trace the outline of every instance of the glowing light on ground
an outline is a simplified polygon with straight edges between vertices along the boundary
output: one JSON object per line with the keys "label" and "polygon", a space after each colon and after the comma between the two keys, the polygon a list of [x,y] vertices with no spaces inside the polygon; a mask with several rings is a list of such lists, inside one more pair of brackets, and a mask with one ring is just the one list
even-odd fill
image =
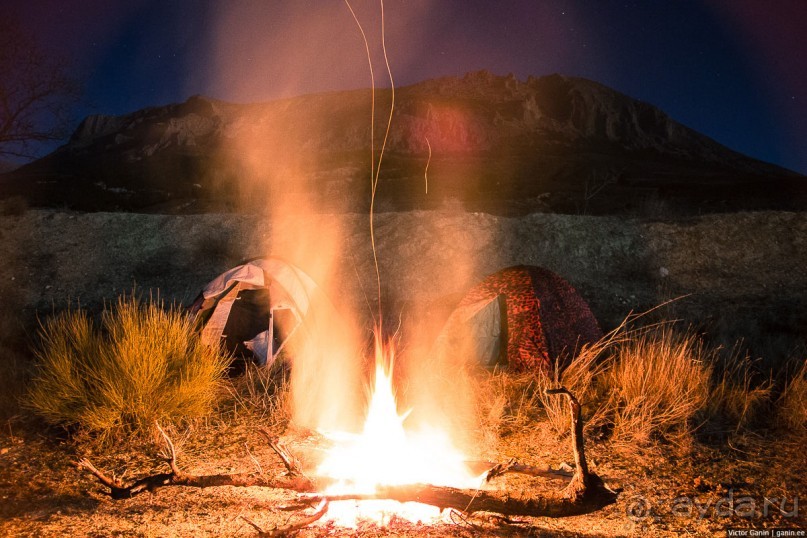
{"label": "glowing light on ground", "polygon": [[[375,378],[363,430],[358,434],[339,432],[326,434],[334,443],[315,474],[335,481],[323,492],[330,495],[349,494],[376,494],[378,486],[400,486],[419,483],[462,488],[480,488],[482,476],[473,476],[465,464],[466,458],[452,443],[448,433],[434,428],[422,428],[411,432],[404,425],[409,412],[399,413],[392,381],[393,351],[389,345],[383,345],[377,337]],[[344,526],[355,526],[361,520],[369,520],[384,525],[394,516],[414,522],[431,523],[441,520],[440,509],[417,503],[400,503],[393,501],[363,501],[333,501],[324,520]]]}

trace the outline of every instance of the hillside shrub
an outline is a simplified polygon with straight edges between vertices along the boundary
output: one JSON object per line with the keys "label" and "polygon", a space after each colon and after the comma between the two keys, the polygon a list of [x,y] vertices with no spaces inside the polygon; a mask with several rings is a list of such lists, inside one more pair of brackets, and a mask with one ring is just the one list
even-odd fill
{"label": "hillside shrub", "polygon": [[27,400],[30,407],[52,424],[79,427],[105,436],[115,432],[142,434],[150,431],[156,421],[181,421],[206,415],[212,408],[220,391],[220,382],[230,361],[220,351],[203,345],[186,315],[176,307],[166,308],[158,301],[151,299],[143,304],[134,295],[121,297],[113,307],[104,310],[99,331],[85,311],[69,310],[54,316],[41,325],[36,353],[37,366]]}

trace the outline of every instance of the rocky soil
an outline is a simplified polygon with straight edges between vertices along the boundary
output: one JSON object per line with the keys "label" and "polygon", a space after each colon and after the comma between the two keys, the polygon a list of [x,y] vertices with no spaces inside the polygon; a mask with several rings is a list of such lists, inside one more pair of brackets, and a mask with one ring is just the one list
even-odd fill
{"label": "rocky soil", "polygon": [[[679,298],[644,319],[678,319],[696,325],[715,341],[730,344],[743,337],[749,350],[771,363],[802,356],[807,318],[807,213],[771,212],[716,215],[667,222],[541,214],[509,219],[448,208],[436,212],[380,213],[375,223],[384,301],[390,315],[436,312],[486,274],[513,264],[540,264],[563,275],[583,293],[606,330],[628,315]],[[211,278],[245,258],[273,253],[289,257],[325,284],[339,308],[370,318],[363,290],[372,298],[375,278],[366,214],[293,216],[278,224],[253,215],[217,214],[181,216],[32,210],[20,215],[0,217],[0,300],[5,308],[0,323],[0,343],[13,332],[7,325],[18,323],[33,340],[37,318],[73,304],[95,311],[135,286],[139,292],[158,291],[165,300],[188,304]],[[407,523],[353,530],[320,525],[301,531],[300,536],[534,536],[726,536],[726,527],[804,529],[804,516],[788,514],[805,490],[802,437],[754,434],[739,435],[723,445],[695,444],[685,458],[665,452],[671,447],[619,456],[607,442],[590,439],[587,451],[595,471],[622,491],[616,504],[591,514],[567,519],[525,518],[509,522],[461,518],[429,529]],[[281,509],[294,498],[284,491],[265,488],[165,488],[124,501],[110,500],[94,480],[77,470],[74,462],[86,455],[102,469],[131,478],[163,470],[155,448],[112,450],[63,440],[33,419],[17,416],[5,421],[0,432],[0,534],[14,536],[255,536],[243,515],[270,530],[300,516]],[[255,430],[256,422],[213,419],[176,436],[182,467],[193,473],[252,472],[258,463],[264,473],[279,474],[283,468]],[[557,464],[570,458],[567,442],[549,430],[548,421],[534,420],[526,427],[502,428],[495,452],[483,456],[501,462],[513,457],[530,464]],[[785,510],[754,518],[719,513],[716,503],[749,498],[760,506],[770,498],[786,501]],[[529,495],[557,485],[510,480],[502,486]],[[300,247],[310,239],[315,255],[302,256]],[[682,512],[681,498],[695,502]],[[280,427],[264,418],[258,426]],[[9,358],[0,346],[0,360]]]}
{"label": "rocky soil", "polygon": [[[630,312],[642,312],[671,299],[677,299],[657,312],[657,318],[678,319],[697,327],[718,343],[730,345],[742,338],[754,354],[777,362],[803,349],[807,323],[807,213],[768,212],[712,215],[669,222],[653,222],[618,218],[536,214],[514,219],[448,209],[438,212],[379,213],[375,223],[381,279],[389,314],[410,313],[459,295],[484,276],[508,265],[529,264],[544,266],[562,275],[581,291],[606,330],[618,325]],[[0,291],[5,305],[21,312],[19,319],[33,330],[33,319],[72,304],[95,310],[131,289],[157,292],[166,300],[189,304],[204,285],[222,271],[251,256],[280,255],[295,262],[319,279],[331,282],[329,295],[342,308],[364,316],[369,314],[365,294],[374,295],[375,280],[366,214],[293,216],[278,225],[260,217],[230,214],[166,215],[73,212],[32,210],[23,215],[0,217],[0,239],[4,262],[0,267]],[[322,249],[307,257],[300,254],[300,246],[310,237],[326,237],[336,242],[334,260],[325,264]]]}

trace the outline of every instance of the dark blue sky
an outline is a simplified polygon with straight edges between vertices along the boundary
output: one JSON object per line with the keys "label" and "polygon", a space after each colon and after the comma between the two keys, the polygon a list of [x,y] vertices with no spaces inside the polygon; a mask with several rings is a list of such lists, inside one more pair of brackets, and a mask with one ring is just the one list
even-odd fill
{"label": "dark blue sky", "polygon": [[[486,69],[498,74],[514,73],[520,78],[556,73],[587,77],[657,106],[677,120],[742,153],[807,174],[807,0],[648,0],[640,2],[601,0],[385,0],[387,50],[398,87],[428,78]],[[75,0],[4,0],[42,43],[65,57],[85,82],[87,104],[76,112],[79,117],[92,112],[119,114],[150,106],[182,101],[195,93],[235,102],[258,101],[305,93],[370,86],[364,48],[344,0]],[[380,43],[378,1],[355,0],[351,2],[373,43]],[[376,46],[374,56],[377,78],[382,84],[383,61]]]}

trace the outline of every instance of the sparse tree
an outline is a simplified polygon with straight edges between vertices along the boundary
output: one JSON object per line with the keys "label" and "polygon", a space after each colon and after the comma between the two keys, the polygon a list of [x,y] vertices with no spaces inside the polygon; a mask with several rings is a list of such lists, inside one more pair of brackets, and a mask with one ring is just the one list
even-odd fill
{"label": "sparse tree", "polygon": [[74,78],[70,76],[63,61],[55,56],[49,55],[38,42],[25,32],[17,19],[8,13],[0,13],[0,157],[33,158],[40,144],[63,139],[67,136],[70,123],[70,113],[79,98],[79,86]]}

